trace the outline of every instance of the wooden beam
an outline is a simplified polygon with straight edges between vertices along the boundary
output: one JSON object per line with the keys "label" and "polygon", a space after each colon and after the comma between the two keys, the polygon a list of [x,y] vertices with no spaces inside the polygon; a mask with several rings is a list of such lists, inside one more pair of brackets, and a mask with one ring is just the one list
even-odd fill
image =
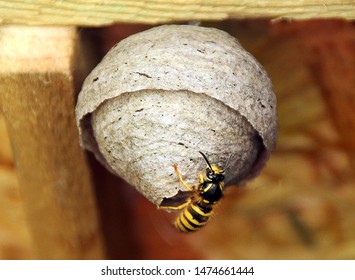
{"label": "wooden beam", "polygon": [[13,149],[17,172],[20,184],[20,190],[28,220],[37,258],[44,259],[91,259],[104,258],[102,244],[91,180],[84,153],[78,143],[78,132],[75,124],[74,111],[75,102],[74,69],[77,54],[78,40],[75,28],[65,27],[24,27],[2,26],[0,30],[0,102],[6,121]]}
{"label": "wooden beam", "polygon": [[102,26],[117,23],[134,23],[157,24],[182,21],[205,20],[211,21],[224,20],[230,18],[255,18],[292,19],[331,18],[355,19],[355,6],[353,0],[304,0],[300,1],[288,0],[255,0],[247,1],[227,0],[221,1],[199,0],[157,0],[145,1],[115,0],[106,1],[98,0],[82,0],[62,1],[40,0],[0,0],[0,24],[48,25]]}

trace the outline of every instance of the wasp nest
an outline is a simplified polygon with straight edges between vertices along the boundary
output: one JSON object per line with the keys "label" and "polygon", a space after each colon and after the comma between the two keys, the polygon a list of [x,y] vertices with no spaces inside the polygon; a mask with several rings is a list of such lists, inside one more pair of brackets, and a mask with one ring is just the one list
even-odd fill
{"label": "wasp nest", "polygon": [[114,46],[86,79],[78,99],[76,113],[82,147],[93,152],[99,161],[110,170],[125,180],[151,201],[159,206],[164,198],[173,197],[180,190],[185,191],[173,169],[173,164],[176,163],[186,182],[192,185],[197,182],[199,173],[204,172],[206,163],[198,151],[202,152],[208,156],[210,162],[224,168],[229,158],[228,167],[226,171],[226,184],[240,183],[257,175],[264,165],[275,145],[277,132],[276,102],[271,83],[264,69],[250,54],[243,49],[235,38],[220,30],[195,26],[175,25],[167,25],[158,27],[130,36]]}

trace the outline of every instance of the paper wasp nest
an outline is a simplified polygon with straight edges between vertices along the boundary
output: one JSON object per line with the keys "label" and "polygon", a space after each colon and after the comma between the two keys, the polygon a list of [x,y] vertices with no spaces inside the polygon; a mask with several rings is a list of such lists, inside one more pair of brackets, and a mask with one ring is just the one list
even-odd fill
{"label": "paper wasp nest", "polygon": [[257,175],[266,162],[275,145],[277,133],[276,102],[271,83],[262,66],[247,52],[243,49],[235,38],[220,30],[195,26],[181,25],[167,25],[158,27],[130,36],[114,46],[86,79],[78,99],[76,112],[82,147],[93,152],[99,161],[116,174],[125,180],[151,201],[159,206],[163,199],[176,195],[179,190],[185,191],[173,169],[173,164],[176,163],[186,182],[192,185],[198,181],[198,173],[205,172],[206,162],[197,151],[205,153],[210,161],[223,169],[230,157],[226,175],[226,184],[240,183]]}

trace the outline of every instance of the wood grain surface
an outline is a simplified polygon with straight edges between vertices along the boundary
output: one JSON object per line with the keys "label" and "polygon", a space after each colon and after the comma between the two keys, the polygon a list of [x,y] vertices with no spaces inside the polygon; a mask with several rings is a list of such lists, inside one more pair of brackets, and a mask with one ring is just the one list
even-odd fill
{"label": "wood grain surface", "polygon": [[62,1],[38,0],[16,0],[1,0],[0,5],[0,24],[48,25],[102,26],[117,23],[133,23],[158,24],[171,22],[204,20],[211,21],[217,21],[232,18],[257,18],[288,19],[333,18],[355,19],[354,0],[320,0],[284,1],[280,0],[246,1],[227,0],[221,1],[199,0],[162,0],[144,1],[112,0],[108,1],[94,0],[88,1],[84,0]]}
{"label": "wood grain surface", "polygon": [[24,207],[34,248],[34,257],[42,259],[84,259],[101,258],[103,253],[94,197],[92,191],[92,185],[84,154],[78,143],[78,135],[74,118],[75,91],[74,80],[74,66],[78,41],[75,28],[61,27],[0,27],[0,62],[1,66],[0,77],[0,102],[10,137],[19,184],[20,195],[23,199]]}

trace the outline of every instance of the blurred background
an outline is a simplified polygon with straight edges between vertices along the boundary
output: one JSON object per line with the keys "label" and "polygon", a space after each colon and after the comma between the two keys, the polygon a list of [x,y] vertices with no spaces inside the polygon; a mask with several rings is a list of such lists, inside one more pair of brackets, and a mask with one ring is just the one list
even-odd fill
{"label": "blurred background", "polygon": [[[188,235],[177,233],[172,225],[176,215],[159,210],[124,182],[107,171],[88,153],[87,156],[95,182],[95,191],[100,217],[100,221],[107,258],[112,259],[355,259],[355,30],[354,22],[335,20],[291,21],[246,20],[231,20],[217,23],[201,22],[202,26],[215,27],[226,31],[237,38],[246,50],[253,54],[266,69],[272,80],[278,101],[279,135],[277,147],[260,176],[244,186],[232,186],[227,189],[223,200],[216,210],[216,217],[201,231]],[[26,220],[26,214],[22,205],[11,147],[2,113],[0,109],[0,259],[31,259],[36,257]],[[147,25],[115,25],[110,27],[79,30],[84,42],[89,42],[95,49],[96,59],[100,60],[111,47],[125,37],[152,27]]]}

